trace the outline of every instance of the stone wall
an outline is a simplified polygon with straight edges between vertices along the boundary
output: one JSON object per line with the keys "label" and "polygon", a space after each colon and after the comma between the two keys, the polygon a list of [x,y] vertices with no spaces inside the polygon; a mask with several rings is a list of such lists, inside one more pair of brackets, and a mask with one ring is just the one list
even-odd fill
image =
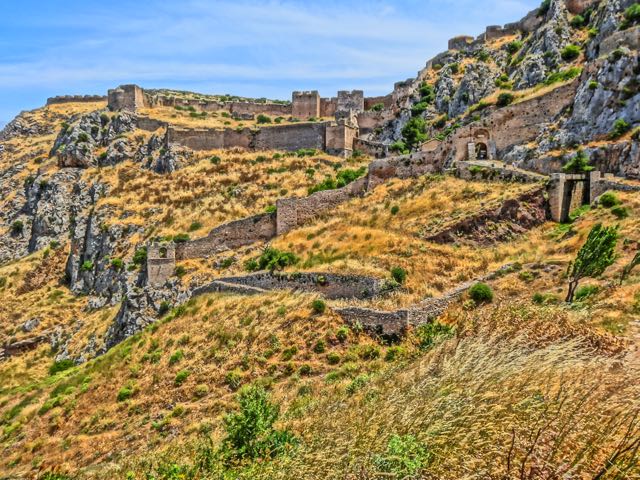
{"label": "stone wall", "polygon": [[163,286],[166,280],[174,274],[176,257],[175,244],[171,242],[166,242],[162,243],[152,243],[147,248],[147,284],[154,286]]}
{"label": "stone wall", "polygon": [[351,91],[338,91],[337,98],[337,112],[343,112],[351,110],[357,113],[364,111],[364,94],[362,90],[355,90]]}
{"label": "stone wall", "polygon": [[202,258],[212,254],[261,241],[266,241],[276,236],[276,214],[268,213],[253,216],[224,224],[212,230],[206,237],[176,245],[176,259],[180,260],[192,258]]}
{"label": "stone wall", "polygon": [[548,188],[550,213],[552,220],[561,223],[566,222],[569,218],[570,212],[581,206],[590,202],[589,175],[581,174],[570,174],[556,173],[551,175],[551,177]]}
{"label": "stone wall", "polygon": [[442,170],[441,162],[438,161],[438,156],[433,152],[416,152],[411,154],[374,160],[369,166],[369,170],[367,178],[367,190],[374,188],[392,178],[410,178],[432,173],[436,173]]}
{"label": "stone wall", "polygon": [[374,106],[378,104],[383,104],[385,109],[390,109],[393,105],[393,97],[391,93],[385,96],[369,97],[364,98],[364,110],[370,110]]}
{"label": "stone wall", "polygon": [[320,98],[320,109],[319,116],[324,117],[332,117],[336,114],[337,108],[337,98],[333,97],[334,98]]}
{"label": "stone wall", "polygon": [[86,103],[103,102],[107,101],[107,96],[93,95],[68,95],[62,96],[51,97],[47,99],[46,105],[62,104],[67,103]]}
{"label": "stone wall", "polygon": [[396,117],[393,112],[387,109],[388,110],[376,111],[372,111],[370,110],[358,113],[357,118],[358,127],[361,135],[365,135],[373,132],[377,128],[383,126]]}
{"label": "stone wall", "polygon": [[366,178],[362,178],[340,189],[317,192],[307,197],[279,199],[276,203],[277,211],[277,224],[276,231],[277,235],[281,235],[309,221],[330,210],[334,209],[339,205],[358,195],[364,193],[367,182]]}
{"label": "stone wall", "polygon": [[490,41],[508,36],[514,35],[520,33],[520,28],[518,23],[511,23],[504,26],[495,25],[486,27],[484,38],[486,41]]}
{"label": "stone wall", "polygon": [[456,162],[456,169],[457,176],[465,180],[494,180],[524,183],[532,183],[545,181],[547,177],[530,171],[516,169],[507,164],[501,164],[495,165],[490,162]]}
{"label": "stone wall", "polygon": [[381,142],[375,142],[367,140],[360,138],[355,138],[354,141],[353,149],[360,151],[366,155],[371,156],[375,158],[386,158],[389,154],[389,145]]}
{"label": "stone wall", "polygon": [[326,127],[325,151],[331,155],[341,156],[346,158],[352,154],[354,141],[358,133],[358,129],[349,125],[341,124],[336,125],[330,125]]}
{"label": "stone wall", "polygon": [[448,41],[448,50],[460,50],[464,51],[475,41],[475,37],[464,35],[460,35],[462,36],[457,36],[453,38]]}
{"label": "stone wall", "polygon": [[[341,275],[329,273],[298,272],[292,273],[269,272],[265,271],[248,275],[220,278],[211,283],[222,283],[235,286],[239,285],[267,291],[272,290],[287,290],[311,292],[316,292],[328,299],[368,299],[380,294],[383,282],[375,278],[355,275]],[[198,294],[207,293],[207,286],[198,289]]]}
{"label": "stone wall", "polygon": [[144,130],[153,132],[161,128],[168,128],[168,123],[155,119],[151,118],[147,116],[137,115],[136,122],[137,128]]}
{"label": "stone wall", "polygon": [[325,146],[326,130],[329,122],[323,122],[321,123],[298,123],[287,125],[280,125],[261,128],[261,129],[254,133],[253,148],[257,150],[281,150],[294,151],[300,149],[313,149],[324,150]]}
{"label": "stone wall", "polygon": [[108,90],[108,108],[114,111],[123,110],[134,112],[141,108],[149,105],[142,89],[136,85],[131,84],[127,85],[122,85],[116,88],[117,89]]}
{"label": "stone wall", "polygon": [[294,91],[292,94],[292,116],[301,119],[307,119],[313,117],[320,117],[320,96],[318,91]]}
{"label": "stone wall", "polygon": [[223,108],[227,108],[232,115],[257,115],[262,114],[276,117],[279,116],[292,116],[292,104],[268,103],[242,102],[231,102],[229,103],[223,104]]}

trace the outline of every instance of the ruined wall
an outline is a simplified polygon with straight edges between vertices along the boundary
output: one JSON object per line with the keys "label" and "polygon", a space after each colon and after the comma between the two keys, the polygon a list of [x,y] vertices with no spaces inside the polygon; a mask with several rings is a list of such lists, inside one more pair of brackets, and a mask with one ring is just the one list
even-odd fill
{"label": "ruined wall", "polygon": [[153,243],[148,246],[147,251],[147,284],[154,286],[161,286],[174,274],[176,257],[175,248],[175,244],[166,242],[164,243]]}
{"label": "ruined wall", "polygon": [[247,245],[260,241],[266,241],[276,236],[276,219],[274,213],[267,213],[253,216],[224,224],[212,230],[207,237],[183,243],[178,244],[176,248],[176,259],[202,258],[214,253]]}
{"label": "ruined wall", "polygon": [[219,149],[235,147],[250,149],[252,145],[254,132],[249,127],[241,130],[231,129],[186,129],[175,127],[170,125],[167,129],[166,140],[168,144],[176,143],[194,150],[204,150]]}
{"label": "ruined wall", "polygon": [[367,155],[371,156],[375,158],[386,158],[389,154],[389,145],[384,143],[371,141],[360,138],[355,138],[353,146],[354,150],[358,150]]}
{"label": "ruined wall", "polygon": [[254,140],[253,147],[257,150],[283,150],[294,151],[300,149],[314,149],[323,150],[325,146],[326,127],[330,124],[326,123],[298,123],[287,125],[281,125],[265,127],[254,133]]}
{"label": "ruined wall", "polygon": [[51,97],[47,99],[46,105],[62,104],[67,103],[86,103],[103,102],[107,101],[107,96],[93,95],[68,95],[62,96]]}
{"label": "ruined wall", "polygon": [[496,180],[512,182],[527,183],[544,181],[547,177],[536,173],[523,170],[519,170],[506,164],[503,166],[493,166],[490,161],[485,165],[479,166],[478,162],[474,163],[466,162],[456,162],[456,170],[458,177],[467,180]]}
{"label": "ruined wall", "polygon": [[337,96],[337,111],[343,112],[351,110],[355,112],[360,112],[364,111],[364,92],[361,90],[354,90],[352,91],[338,91]]}
{"label": "ruined wall", "polygon": [[[569,174],[555,173],[551,175],[548,187],[550,213],[552,220],[560,223],[568,221],[570,212],[581,206],[590,202],[590,179],[591,175],[579,174]],[[599,178],[599,171],[598,176],[593,178]]]}
{"label": "ruined wall", "polygon": [[[272,272],[259,272],[254,274],[216,279],[213,283],[220,282],[227,284],[245,286],[265,290],[286,290],[316,292],[321,294],[328,299],[344,299],[348,298],[367,299],[376,296],[381,290],[382,282],[376,278],[352,275],[343,275],[320,272],[321,273],[305,272],[286,273]],[[199,291],[204,294],[203,289]]]}
{"label": "ruined wall", "polygon": [[487,41],[489,41],[517,34],[520,32],[520,27],[518,23],[511,23],[504,26],[495,25],[487,27],[483,38]]}
{"label": "ruined wall", "polygon": [[352,154],[354,141],[358,133],[358,129],[344,124],[333,125],[326,126],[326,138],[325,151],[332,155],[347,157]]}
{"label": "ruined wall", "polygon": [[393,98],[392,94],[387,94],[389,95],[373,97],[368,97],[364,98],[364,106],[365,110],[369,110],[375,105],[379,104],[383,104],[384,108],[387,109],[391,108],[393,104]]}
{"label": "ruined wall", "polygon": [[334,98],[320,98],[320,117],[332,117],[336,114],[337,108],[337,98],[333,97]]}
{"label": "ruined wall", "polygon": [[476,131],[481,128],[491,132],[491,140],[495,143],[496,153],[499,158],[501,153],[511,146],[525,143],[537,137],[546,126],[554,121],[562,111],[572,105],[579,79],[568,84],[561,86],[546,94],[506,107],[493,110],[490,114],[481,120],[459,129],[438,148],[441,160],[460,161],[467,159],[467,146],[474,141]]}
{"label": "ruined wall", "polygon": [[127,85],[122,85],[114,89],[108,91],[107,99],[109,108],[114,111],[121,110],[125,110],[134,112],[148,105],[147,99],[142,89],[136,85],[131,84]]}
{"label": "ruined wall", "polygon": [[417,152],[412,154],[380,159],[373,161],[369,166],[369,170],[367,178],[367,191],[385,182],[390,178],[410,178],[441,171],[442,167],[435,152]]}
{"label": "ruined wall", "polygon": [[462,36],[457,36],[453,38],[448,41],[448,50],[466,50],[475,40],[475,38],[471,36],[461,35]]}
{"label": "ruined wall", "polygon": [[168,123],[145,116],[137,115],[136,122],[137,128],[144,130],[153,132],[160,128],[164,128],[168,127]]}
{"label": "ruined wall", "polygon": [[229,109],[230,113],[238,115],[257,115],[262,114],[272,116],[291,116],[292,112],[292,104],[266,103],[240,102],[231,102],[223,106]]}
{"label": "ruined wall", "polygon": [[363,193],[365,189],[367,182],[364,177],[340,189],[317,192],[307,197],[280,199],[276,201],[277,213],[277,225],[276,229],[277,235],[281,235],[328,211],[333,209],[352,198]]}
{"label": "ruined wall", "polygon": [[374,111],[368,110],[357,114],[357,122],[361,136],[373,132],[377,127],[382,127],[396,117],[390,110]]}
{"label": "ruined wall", "polygon": [[313,117],[320,117],[320,96],[318,91],[294,91],[292,94],[292,116],[296,118],[307,119]]}

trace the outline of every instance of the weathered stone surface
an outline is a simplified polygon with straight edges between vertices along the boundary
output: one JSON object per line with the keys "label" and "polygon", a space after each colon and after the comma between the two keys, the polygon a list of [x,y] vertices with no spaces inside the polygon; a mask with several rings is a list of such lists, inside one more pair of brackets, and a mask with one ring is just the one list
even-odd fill
{"label": "weathered stone surface", "polygon": [[469,106],[476,104],[482,99],[492,93],[496,89],[495,82],[497,75],[487,64],[481,63],[467,65],[462,81],[451,101],[448,112],[450,117],[455,117],[465,112]]}

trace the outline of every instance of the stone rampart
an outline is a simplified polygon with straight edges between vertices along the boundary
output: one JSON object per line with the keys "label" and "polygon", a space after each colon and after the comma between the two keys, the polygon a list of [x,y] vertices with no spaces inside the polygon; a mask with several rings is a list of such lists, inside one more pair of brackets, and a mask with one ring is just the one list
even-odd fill
{"label": "stone rampart", "polygon": [[371,141],[360,138],[355,138],[353,148],[365,154],[375,158],[386,158],[389,154],[389,145],[384,143]]}
{"label": "stone rampart", "polygon": [[[318,293],[328,299],[368,299],[380,294],[384,282],[376,278],[353,275],[343,275],[328,273],[301,272],[285,273],[264,271],[246,275],[216,279],[213,283],[221,282],[227,285],[237,285],[266,291],[273,290],[286,290],[312,292]],[[202,293],[208,292],[207,285],[196,291]]]}
{"label": "stone rampart", "polygon": [[382,127],[390,121],[394,119],[395,117],[392,111],[387,109],[380,111],[375,111],[369,110],[361,112],[357,114],[357,122],[360,134],[365,135],[373,132],[377,128]]}
{"label": "stone rampart", "polygon": [[143,90],[138,86],[133,84],[123,85],[116,88],[117,89],[108,90],[107,100],[109,109],[113,111],[124,110],[135,112],[139,109],[149,105],[147,98],[144,94]]}
{"label": "stone rampart", "polygon": [[280,125],[262,128],[254,133],[254,141],[252,147],[256,150],[281,150],[294,151],[300,149],[312,149],[325,150],[326,129],[330,122],[313,123],[296,123],[288,125]]}
{"label": "stone rampart", "polygon": [[161,243],[151,243],[147,248],[147,284],[154,286],[162,286],[166,281],[170,277],[174,274],[176,257],[175,250],[175,244],[171,242],[163,242]]}
{"label": "stone rampart", "polygon": [[276,236],[276,213],[266,213],[230,222],[219,226],[212,230],[206,237],[187,242],[176,244],[176,260],[182,260],[192,258],[203,258],[212,254],[261,241],[266,241]]}
{"label": "stone rampart", "polygon": [[147,116],[138,115],[136,119],[136,124],[139,129],[153,132],[161,128],[168,128],[168,123],[155,119],[151,118]]}
{"label": "stone rampart", "polygon": [[277,235],[281,235],[309,221],[330,210],[334,209],[339,205],[358,195],[364,193],[367,182],[366,178],[361,178],[340,189],[317,192],[307,197],[280,199],[276,201],[277,213],[277,226],[276,231]]}
{"label": "stone rampart", "polygon": [[369,110],[376,105],[381,104],[383,105],[385,109],[390,109],[393,105],[393,98],[392,93],[384,96],[370,97],[364,97],[364,106],[365,110]]}
{"label": "stone rampart", "polygon": [[314,117],[316,118],[321,116],[320,111],[320,96],[318,91],[294,91],[292,94],[292,116],[301,119],[306,119]]}
{"label": "stone rampart", "polygon": [[107,96],[93,95],[68,95],[64,96],[59,96],[51,97],[47,99],[46,105],[62,104],[67,103],[82,103],[107,102]]}

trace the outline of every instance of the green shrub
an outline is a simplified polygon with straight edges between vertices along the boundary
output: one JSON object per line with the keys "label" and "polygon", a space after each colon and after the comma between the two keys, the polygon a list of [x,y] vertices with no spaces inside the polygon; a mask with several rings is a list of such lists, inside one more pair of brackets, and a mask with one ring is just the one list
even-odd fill
{"label": "green shrub", "polygon": [[352,380],[352,382],[347,386],[346,391],[349,395],[352,395],[365,386],[369,382],[370,378],[367,374],[360,374]]}
{"label": "green shrub", "polygon": [[486,62],[490,59],[490,55],[488,51],[483,49],[479,51],[476,54],[477,59],[482,62]]}
{"label": "green shrub", "polygon": [[341,359],[339,354],[332,352],[327,354],[327,360],[330,365],[336,365],[341,362],[340,361]]}
{"label": "green shrub", "polygon": [[631,125],[623,119],[617,119],[614,123],[612,130],[609,135],[610,139],[617,139],[625,134],[631,129]]}
{"label": "green shrub", "polygon": [[591,171],[595,168],[589,165],[590,160],[586,154],[582,149],[579,149],[574,157],[570,159],[568,163],[563,166],[563,171],[567,173],[583,173]]}
{"label": "green shrub", "polygon": [[419,348],[423,350],[426,350],[430,348],[435,344],[438,339],[447,338],[453,334],[453,328],[447,325],[436,322],[432,322],[430,323],[424,324],[417,327],[415,333]]}
{"label": "green shrub", "polygon": [[64,360],[57,361],[52,364],[49,369],[49,375],[54,375],[62,371],[68,370],[74,366],[74,362],[70,359],[62,359]]}
{"label": "green shrub", "polygon": [[209,159],[212,164],[216,165],[220,163],[221,162],[221,158],[218,156],[213,156]]}
{"label": "green shrub", "polygon": [[203,225],[202,224],[202,223],[198,221],[193,221],[189,227],[189,231],[192,232],[201,229]]}
{"label": "green shrub", "polygon": [[640,3],[636,3],[627,8],[624,13],[624,19],[620,26],[621,29],[625,29],[635,24],[640,23]]}
{"label": "green shrub", "polygon": [[620,204],[621,202],[615,193],[611,192],[606,192],[599,197],[599,204],[606,208],[611,208]]}
{"label": "green shrub", "polygon": [[409,152],[404,141],[400,140],[393,143],[389,146],[389,150],[392,152],[400,154],[405,154]]}
{"label": "green shrub", "polygon": [[206,396],[209,392],[209,387],[205,384],[201,384],[197,385],[194,391],[194,395],[198,398],[201,398]]}
{"label": "green shrub", "polygon": [[296,443],[295,437],[288,430],[276,430],[273,426],[279,417],[279,406],[270,402],[267,392],[260,386],[250,386],[240,392],[238,396],[240,411],[225,416],[224,424],[227,435],[223,441],[222,453],[228,461],[237,461],[247,459],[253,460],[261,458],[272,458],[284,452]]}
{"label": "green shrub", "polygon": [[385,361],[390,362],[394,361],[399,358],[405,355],[406,352],[404,348],[400,346],[393,346],[388,348],[385,354]]}
{"label": "green shrub", "polygon": [[547,14],[550,8],[551,4],[551,0],[543,0],[539,8],[538,12],[538,16],[543,16]]}
{"label": "green shrub", "polygon": [[349,333],[349,329],[346,325],[341,327],[340,326],[336,332],[336,337],[340,342],[344,343],[348,338]]}
{"label": "green shrub", "polygon": [[17,220],[12,223],[11,228],[11,232],[14,234],[20,234],[22,233],[24,229],[24,225],[23,221],[19,220]]}
{"label": "green shrub", "polygon": [[323,354],[326,350],[326,342],[322,339],[317,341],[313,348],[313,351],[318,354]]}
{"label": "green shrub", "polygon": [[426,140],[426,123],[424,119],[420,117],[413,117],[402,129],[403,138],[407,149],[411,150]]}
{"label": "green shrub", "polygon": [[276,205],[269,205],[265,208],[265,212],[268,213],[273,213],[277,212],[277,208]]}
{"label": "green shrub", "polygon": [[251,262],[249,261],[245,263],[245,268],[250,271],[263,270],[268,270],[272,271],[277,270],[282,270],[288,266],[292,266],[299,262],[299,259],[294,253],[281,251],[272,247],[267,247],[259,257]]}
{"label": "green shrub", "polygon": [[185,267],[181,265],[177,266],[176,266],[174,271],[174,275],[180,278],[184,276],[187,272]]}
{"label": "green shrub", "polygon": [[519,40],[515,40],[511,42],[509,42],[506,46],[507,52],[512,55],[516,53],[522,48],[523,44],[523,42]]}
{"label": "green shrub", "polygon": [[81,266],[81,270],[86,271],[90,271],[93,269],[94,265],[92,261],[91,260],[87,260],[83,262]]}
{"label": "green shrub", "polygon": [[402,284],[406,281],[407,275],[407,271],[404,269],[400,267],[392,267],[390,271],[392,277],[398,284]]}
{"label": "green shrub", "polygon": [[384,104],[382,103],[375,103],[370,109],[371,111],[375,111],[378,112],[383,110],[384,108]]}
{"label": "green shrub", "polygon": [[473,300],[478,304],[483,303],[489,303],[493,301],[493,292],[491,288],[487,284],[479,282],[472,286],[469,290],[469,297]]}
{"label": "green shrub", "polygon": [[551,73],[545,80],[544,83],[547,85],[551,85],[556,83],[561,82],[567,81],[577,77],[582,73],[582,69],[579,67],[572,67],[567,69]]}
{"label": "green shrub", "polygon": [[263,114],[259,114],[256,118],[256,122],[259,124],[266,124],[271,123],[271,118],[268,116]]}
{"label": "green shrub", "polygon": [[513,94],[506,92],[504,92],[499,94],[496,104],[499,107],[504,107],[510,105],[515,100],[515,96]]}
{"label": "green shrub", "polygon": [[135,265],[140,265],[146,262],[147,256],[147,248],[148,247],[145,246],[138,248],[135,252],[132,260]]}
{"label": "green shrub", "polygon": [[588,85],[589,89],[591,90],[595,90],[599,87],[599,83],[597,81],[593,80],[591,80]]}
{"label": "green shrub", "polygon": [[581,28],[585,26],[586,22],[585,18],[581,15],[578,14],[573,17],[570,23],[570,25],[574,28]]}
{"label": "green shrub", "polygon": [[580,287],[576,290],[574,299],[577,301],[582,301],[593,295],[595,295],[599,290],[598,286],[592,285],[585,285]]}
{"label": "green shrub", "polygon": [[622,206],[616,206],[611,209],[611,213],[619,219],[623,219],[628,217],[629,216],[629,212],[627,208]]}
{"label": "green shrub", "polygon": [[180,386],[189,377],[190,373],[188,370],[180,370],[176,375],[174,381],[174,385],[176,386]]}
{"label": "green shrub", "polygon": [[173,365],[177,363],[184,358],[184,352],[181,350],[177,350],[170,356],[169,361],[169,365]]}
{"label": "green shrub", "polygon": [[401,479],[408,478],[416,478],[429,464],[432,460],[433,456],[424,445],[419,442],[413,435],[393,435],[388,442],[385,454],[374,456],[373,462],[379,471],[393,475],[393,478]]}
{"label": "green shrub", "polygon": [[533,303],[540,305],[558,304],[559,300],[557,296],[553,294],[549,293],[544,294],[537,292],[532,297]]}
{"label": "green shrub", "polygon": [[425,112],[427,110],[428,106],[427,102],[421,101],[412,106],[411,111],[412,115],[414,116],[418,116]]}
{"label": "green shrub", "polygon": [[87,133],[83,132],[82,132],[78,135],[77,142],[77,143],[86,142],[90,141],[89,140],[89,137]]}
{"label": "green shrub", "polygon": [[401,208],[397,205],[395,205],[391,207],[390,212],[393,215],[397,215],[399,213],[400,209]]}
{"label": "green shrub", "polygon": [[173,241],[176,243],[185,243],[189,241],[190,240],[190,236],[186,233],[180,233],[173,236]]}
{"label": "green shrub", "polygon": [[282,360],[287,361],[291,360],[291,359],[297,354],[298,350],[296,346],[292,346],[283,350],[281,356]]}
{"label": "green shrub", "polygon": [[571,44],[564,47],[561,51],[561,56],[563,60],[569,62],[574,60],[578,58],[581,52],[581,50],[579,46]]}
{"label": "green shrub", "polygon": [[312,369],[310,365],[308,364],[303,364],[299,369],[299,374],[303,376],[307,376],[311,374],[312,373]]}
{"label": "green shrub", "polygon": [[134,392],[132,391],[134,390],[128,387],[123,387],[118,391],[117,396],[117,401],[120,402],[124,401],[132,397]]}
{"label": "green shrub", "polygon": [[159,316],[161,317],[168,313],[171,307],[171,304],[167,301],[162,301],[160,304],[158,312]]}
{"label": "green shrub", "polygon": [[380,347],[373,345],[363,345],[359,347],[358,352],[359,357],[363,360],[367,360],[368,361],[376,359],[380,357]]}
{"label": "green shrub", "polygon": [[124,261],[120,258],[114,258],[113,260],[112,258],[110,263],[112,268],[117,271],[121,271],[124,267]]}
{"label": "green shrub", "polygon": [[322,314],[325,312],[326,308],[326,304],[323,300],[319,299],[317,299],[312,302],[312,309],[315,314]]}

